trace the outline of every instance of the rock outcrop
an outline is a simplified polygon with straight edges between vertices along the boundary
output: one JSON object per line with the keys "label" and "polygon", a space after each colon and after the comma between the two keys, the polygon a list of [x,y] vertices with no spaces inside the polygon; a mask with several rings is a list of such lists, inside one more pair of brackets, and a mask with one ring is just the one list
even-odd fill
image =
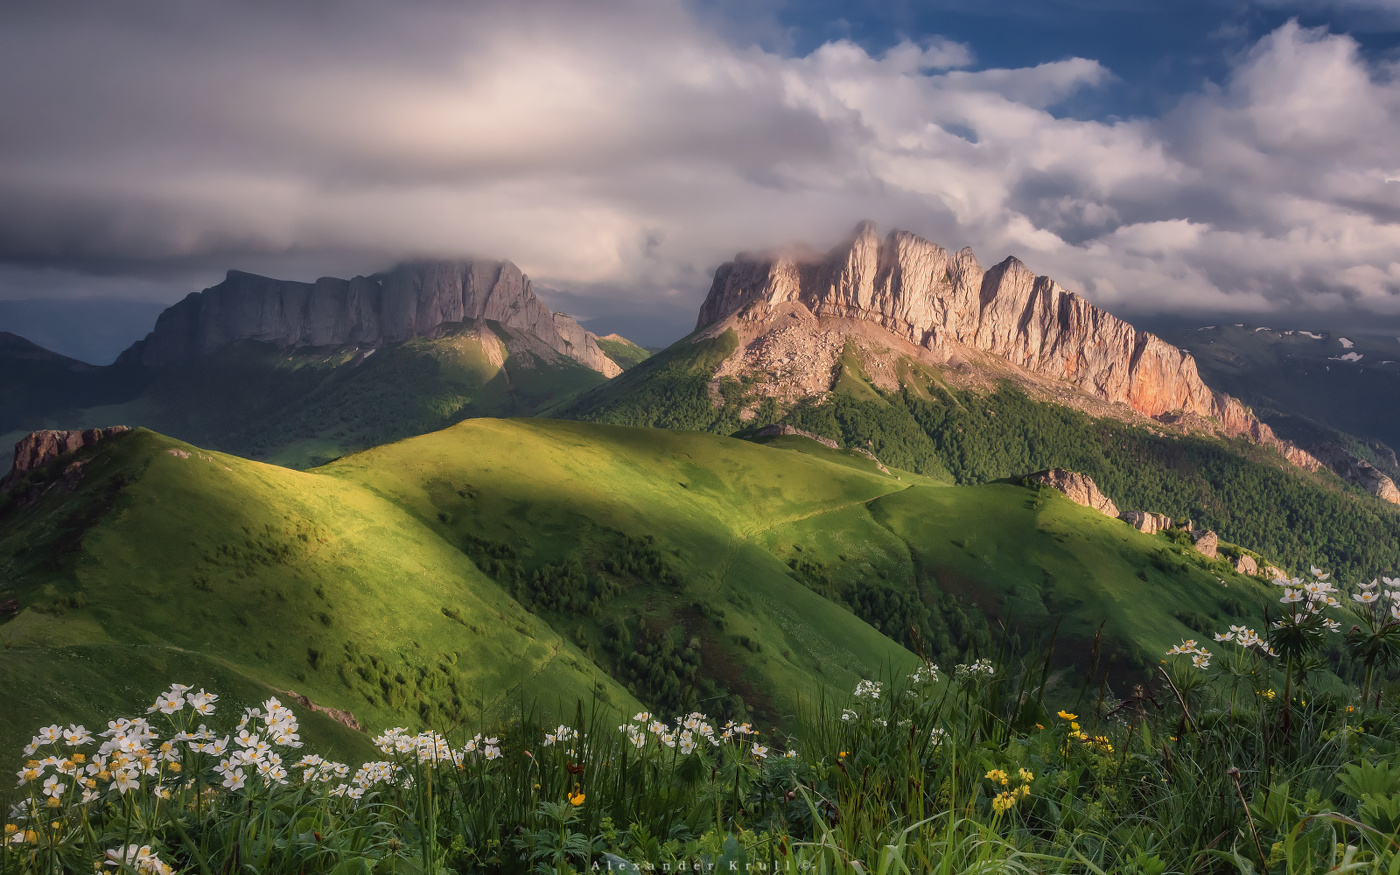
{"label": "rock outcrop", "polygon": [[1036,374],[1063,381],[1096,398],[1126,405],[1150,418],[1196,418],[1229,435],[1246,435],[1285,454],[1294,464],[1315,469],[1318,463],[1310,455],[1279,439],[1234,398],[1211,390],[1199,377],[1194,359],[1182,350],[1115,317],[1044,276],[1037,276],[1013,257],[985,270],[967,247],[954,254],[911,233],[895,230],[880,240],[872,223],[862,222],[850,240],[822,257],[813,253],[742,255],[718,269],[696,324],[700,329],[738,312],[757,307],[773,310],[798,303],[818,317],[835,317],[872,323],[917,347],[945,352],[945,360],[961,349],[992,354]]}
{"label": "rock outcrop", "polygon": [[1371,494],[1389,503],[1400,504],[1400,490],[1391,478],[1365,460],[1359,459],[1340,447],[1333,444],[1323,444],[1312,447],[1312,452],[1318,459],[1341,478],[1362,488]]}
{"label": "rock outcrop", "polygon": [[1165,514],[1136,510],[1131,510],[1119,513],[1118,518],[1139,531],[1149,535],[1172,529],[1174,525],[1173,519]]}
{"label": "rock outcrop", "polygon": [[810,439],[833,449],[839,449],[838,444],[835,440],[787,425],[769,425],[756,432],[756,436],[761,437],[790,436],[798,436]]}
{"label": "rock outcrop", "polygon": [[1218,554],[1218,536],[1214,531],[1206,530],[1204,531],[1192,531],[1191,536],[1196,550],[1209,558],[1216,558]]}
{"label": "rock outcrop", "polygon": [[251,340],[291,347],[377,346],[432,334],[444,324],[487,319],[533,334],[554,350],[610,377],[621,371],[598,347],[595,336],[566,315],[552,313],[535,295],[528,277],[509,261],[407,262],[379,275],[349,279],[323,278],[311,283],[283,281],[232,270],[221,284],[188,296],[159,315],[154,332],[122,355],[153,367],[189,361],[238,340]]}
{"label": "rock outcrop", "polygon": [[1259,573],[1258,564],[1254,558],[1247,554],[1242,554],[1234,561],[1234,568],[1236,572],[1250,577]]}
{"label": "rock outcrop", "polygon": [[1063,469],[1048,469],[1027,475],[1028,479],[1062,492],[1071,500],[1080,505],[1091,508],[1111,517],[1118,517],[1119,513],[1113,502],[1106,496],[1102,494],[1093,480],[1084,474]]}
{"label": "rock outcrop", "polygon": [[43,430],[32,432],[15,444],[13,467],[0,483],[0,492],[6,492],[31,472],[48,465],[64,455],[95,444],[114,435],[130,431],[128,426],[115,426],[103,429],[71,430]]}

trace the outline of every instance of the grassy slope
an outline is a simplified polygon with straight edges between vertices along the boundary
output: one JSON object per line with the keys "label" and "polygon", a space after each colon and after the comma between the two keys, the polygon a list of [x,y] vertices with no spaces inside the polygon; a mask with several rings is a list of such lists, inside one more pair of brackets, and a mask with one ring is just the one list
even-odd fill
{"label": "grassy slope", "polygon": [[[40,427],[68,428],[125,424],[145,427],[204,446],[297,468],[312,467],[344,454],[397,439],[433,431],[469,417],[525,415],[607,381],[601,374],[562,358],[546,362],[532,354],[506,355],[499,366],[491,360],[469,325],[449,326],[441,338],[417,338],[381,348],[362,360],[344,352],[289,350],[251,342],[234,343],[192,363],[144,374],[145,388],[132,389],[130,369],[120,371],[129,401],[92,406],[95,397],[120,397],[123,393],[100,391],[99,382],[114,383],[118,369],[91,369],[94,389],[84,395],[86,407],[75,411],[71,402],[41,415],[33,412],[10,424],[21,432]],[[490,322],[486,326],[504,341],[511,337],[511,330]]]}
{"label": "grassy slope", "polygon": [[[789,575],[783,562],[755,543],[767,528],[839,507],[855,506],[904,487],[900,482],[837,460],[779,452],[743,442],[694,433],[607,427],[549,420],[473,420],[439,433],[358,454],[323,469],[333,476],[361,481],[409,509],[448,538],[472,535],[515,544],[528,568],[573,557],[592,569],[612,551],[618,535],[651,536],[684,585],[678,589],[641,585],[627,588],[599,619],[556,615],[555,624],[598,653],[617,620],[645,615],[651,628],[683,630],[682,638],[699,638],[706,670],[719,675],[752,706],[773,717],[792,713],[795,691],[812,692],[817,680],[840,691],[894,663],[911,666],[912,656],[834,604],[809,591]],[[696,602],[724,611],[722,626],[698,613]],[[763,647],[758,653],[738,642],[741,635]]]}
{"label": "grassy slope", "polygon": [[598,338],[597,343],[604,353],[613,361],[625,370],[649,358],[651,354],[648,350],[624,338],[614,335]]}
{"label": "grassy slope", "polygon": [[[1265,588],[1160,537],[1148,537],[1053,494],[1004,483],[962,488],[907,472],[880,473],[867,458],[795,437],[757,444],[705,434],[603,426],[565,421],[474,419],[445,430],[350,456],[313,472],[297,472],[209,452],[142,430],[80,455],[89,460],[72,495],[59,484],[30,507],[0,510],[0,568],[24,610],[1,626],[0,676],[15,680],[23,698],[0,719],[0,742],[10,748],[56,711],[92,721],[118,703],[130,708],[173,680],[248,691],[294,688],[322,704],[348,709],[371,726],[503,719],[520,693],[547,707],[595,697],[625,710],[637,702],[603,671],[618,671],[621,657],[607,643],[620,625],[695,644],[703,673],[760,717],[776,722],[822,690],[848,692],[857,679],[912,666],[915,657],[841,604],[854,587],[909,591],[940,610],[971,604],[1025,638],[1046,632],[1051,615],[1067,614],[1061,651],[1083,671],[1095,627],[1105,620],[1105,652],[1139,666],[1168,643],[1240,616],[1254,619]],[[667,585],[621,574],[621,589],[598,614],[526,610],[464,553],[473,539],[512,544],[526,573],[572,558],[596,578],[627,537],[651,541],[679,582]],[[790,561],[799,554],[827,576],[829,592],[795,571]],[[716,713],[736,704],[723,699],[694,703]]]}
{"label": "grassy slope", "polygon": [[[546,705],[595,695],[623,710],[636,703],[576,651],[481,574],[462,554],[398,507],[372,492],[336,478],[300,473],[204,451],[143,430],[114,440],[93,456],[75,495],[56,488],[31,507],[8,510],[0,520],[0,562],[25,609],[1,627],[0,677],[62,677],[69,687],[122,689],[127,708],[150,698],[170,680],[217,686],[219,674],[205,678],[202,664],[278,689],[294,688],[320,704],[348,709],[373,729],[403,723],[500,720],[516,706],[507,693],[519,690]],[[23,707],[7,712],[0,734],[7,750],[45,714],[43,698],[25,698]],[[86,663],[73,654],[98,654]]]}
{"label": "grassy slope", "polygon": [[732,351],[736,339],[729,335],[698,343],[683,340],[615,380],[548,414],[600,422],[700,429],[724,434],[745,433],[777,420],[835,439],[845,446],[867,446],[886,463],[967,484],[983,483],[1053,466],[1087,472],[1123,509],[1143,509],[1194,519],[1296,573],[1319,563],[1347,577],[1395,572],[1400,556],[1400,515],[1391,507],[1328,474],[1311,475],[1285,465],[1277,456],[1239,441],[1163,436],[1110,419],[1098,420],[1061,405],[1035,401],[1007,387],[988,393],[950,389],[937,370],[907,360],[898,368],[904,392],[885,396],[871,385],[857,351],[846,348],[834,391],[824,403],[804,403],[785,410],[765,401],[750,422],[740,422],[739,411],[754,402],[745,383],[724,380],[717,395],[706,387],[719,362]]}

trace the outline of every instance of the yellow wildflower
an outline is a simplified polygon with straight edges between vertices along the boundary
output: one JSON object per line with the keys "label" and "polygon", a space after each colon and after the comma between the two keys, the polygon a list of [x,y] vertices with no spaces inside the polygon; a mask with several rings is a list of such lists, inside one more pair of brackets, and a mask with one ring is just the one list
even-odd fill
{"label": "yellow wildflower", "polygon": [[18,832],[18,826],[12,823],[10,824],[5,824],[4,829],[4,835],[12,835]]}
{"label": "yellow wildflower", "polygon": [[568,795],[568,801],[575,806],[581,806],[584,802],[586,798],[585,794],[582,792],[578,784],[574,784],[573,792]]}
{"label": "yellow wildflower", "polygon": [[992,801],[992,806],[995,813],[1003,813],[1016,805],[1017,798],[1015,794],[1011,792],[1001,792]]}
{"label": "yellow wildflower", "polygon": [[838,759],[844,759],[848,755],[848,751],[840,751],[838,754]]}
{"label": "yellow wildflower", "polygon": [[180,772],[182,767],[180,763],[176,762],[171,762],[168,767],[170,771],[176,773]]}
{"label": "yellow wildflower", "polygon": [[1077,720],[1077,715],[1062,710],[1058,712],[1058,716],[1062,719],[1069,721]]}
{"label": "yellow wildflower", "polygon": [[1009,777],[1005,771],[998,769],[994,769],[987,772],[985,777],[993,782],[1005,785],[1009,783]]}
{"label": "yellow wildflower", "polygon": [[62,803],[57,797],[50,796],[46,802],[46,806],[50,808],[59,808]]}
{"label": "yellow wildflower", "polygon": [[1021,768],[1019,771],[1019,776],[1022,782],[1029,783],[1034,780],[1034,774],[1025,768]]}

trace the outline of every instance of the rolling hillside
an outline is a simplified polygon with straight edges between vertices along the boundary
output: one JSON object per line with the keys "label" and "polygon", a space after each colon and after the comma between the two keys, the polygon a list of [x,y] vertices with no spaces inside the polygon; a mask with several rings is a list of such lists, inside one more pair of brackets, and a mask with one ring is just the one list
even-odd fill
{"label": "rolling hillside", "polygon": [[44,360],[46,383],[19,372],[10,393],[32,401],[0,415],[0,436],[13,441],[32,429],[89,427],[119,422],[147,427],[211,448],[296,468],[312,467],[346,453],[436,430],[469,417],[529,415],[579,391],[607,382],[606,377],[544,346],[530,334],[492,322],[446,324],[436,336],[391,343],[378,348],[285,349],[269,343],[238,341],[183,364],[148,369],[128,362],[71,376],[58,365]]}
{"label": "rolling hillside", "polygon": [[1104,669],[1124,681],[1169,644],[1233,618],[1255,619],[1271,588],[1161,536],[1147,536],[1053,493],[1006,482],[965,488],[904,471],[880,472],[869,458],[792,436],[761,444],[703,434],[611,427],[563,421],[475,419],[442,431],[360,453],[307,473],[217,454],[143,430],[113,437],[30,476],[0,507],[0,567],[3,571],[0,671],[23,692],[4,712],[0,740],[9,751],[63,700],[70,719],[94,719],[119,704],[134,708],[172,680],[214,686],[233,678],[247,690],[294,689],[319,705],[351,712],[364,726],[480,724],[506,719],[523,704],[568,712],[579,699],[624,711],[644,704],[666,712],[692,707],[783,722],[814,695],[848,693],[857,679],[912,667],[917,648],[945,662],[1001,645],[1005,631],[1028,646],[1064,617],[1057,644],[1066,696],[1085,681],[1094,637],[1102,623]]}

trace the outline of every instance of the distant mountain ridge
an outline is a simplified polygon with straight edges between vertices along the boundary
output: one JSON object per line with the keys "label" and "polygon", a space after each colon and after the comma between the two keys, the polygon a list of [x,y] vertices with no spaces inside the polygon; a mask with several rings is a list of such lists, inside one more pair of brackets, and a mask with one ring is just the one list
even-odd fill
{"label": "distant mountain ridge", "polygon": [[1165,422],[1195,418],[1228,435],[1246,435],[1283,453],[1293,464],[1312,470],[1321,466],[1317,459],[1290,443],[1280,440],[1235,398],[1213,390],[1200,379],[1193,356],[1099,308],[1045,276],[1037,276],[1014,257],[984,270],[969,247],[954,254],[910,232],[893,230],[881,241],[872,222],[860,222],[851,238],[822,257],[811,253],[743,254],[718,269],[696,325],[714,335],[736,320],[749,323],[741,337],[746,346],[765,345],[762,335],[786,305],[800,305],[819,319],[843,319],[875,325],[946,363],[973,353],[990,354],[1032,373],[1068,382],[1081,392]]}
{"label": "distant mountain ridge", "polygon": [[599,348],[597,337],[566,315],[553,313],[535,296],[530,280],[510,261],[404,262],[385,272],[346,280],[328,277],[309,283],[279,280],[231,269],[222,284],[191,294],[159,315],[154,331],[123,354],[122,360],[157,366],[189,361],[243,339],[289,347],[377,346],[431,335],[447,323],[489,320],[533,334],[552,349],[606,376],[615,376],[622,369]]}

